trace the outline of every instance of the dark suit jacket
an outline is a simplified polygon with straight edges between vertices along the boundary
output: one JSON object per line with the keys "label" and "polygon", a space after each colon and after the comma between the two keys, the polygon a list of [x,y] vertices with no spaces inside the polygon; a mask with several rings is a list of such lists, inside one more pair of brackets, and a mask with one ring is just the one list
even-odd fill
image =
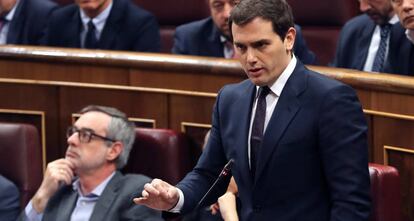
{"label": "dark suit jacket", "polygon": [[[221,43],[220,38],[221,33],[214,23],[211,17],[205,19],[182,25],[176,28],[173,48],[171,53],[178,54],[219,57],[224,57],[224,45]],[[316,58],[313,52],[308,49],[302,36],[300,26],[295,25],[297,32],[294,50],[295,55],[305,64],[312,64],[316,63]]]}
{"label": "dark suit jacket", "polygon": [[9,31],[7,35],[6,43],[9,44],[35,45],[39,45],[44,43],[45,31],[48,20],[51,13],[56,7],[57,9],[57,4],[48,0],[20,0],[20,2],[16,9],[15,14],[9,26]]}
{"label": "dark suit jacket", "polygon": [[[151,181],[148,177],[141,175],[123,175],[117,171],[113,178],[111,179],[99,198],[95,206],[91,216],[90,221],[140,221],[158,221],[162,220],[160,211],[156,211],[144,206],[134,204],[132,200],[138,194],[142,192],[144,184]],[[43,215],[43,221],[69,221],[73,210],[75,209],[78,194],[73,189],[72,184],[61,188],[49,201]],[[24,216],[24,212],[23,210],[21,217],[22,219]]]}
{"label": "dark suit jacket", "polygon": [[0,220],[3,221],[15,221],[18,216],[20,211],[19,198],[19,191],[16,186],[10,181],[4,177],[0,175]]}
{"label": "dark suit jacket", "polygon": [[[98,49],[135,51],[146,52],[160,52],[160,36],[158,24],[155,17],[148,12],[136,6],[129,0],[114,0],[110,14],[106,21],[105,25],[98,43]],[[73,4],[57,10],[52,14],[47,32],[47,45],[52,46],[79,48],[81,47],[80,33],[83,29],[78,5]]]}
{"label": "dark suit jacket", "polygon": [[[370,17],[365,14],[363,14],[352,19],[346,23],[341,31],[337,46],[335,58],[331,65],[337,67],[363,70],[363,68],[367,58],[372,36],[375,29],[376,25]],[[410,53],[405,52],[413,47],[405,46],[410,44],[404,33],[401,29],[401,25],[398,23],[391,28],[390,42],[387,62],[384,67],[384,72],[405,75],[414,75],[413,71],[408,71],[408,69],[412,68],[414,64],[410,58]],[[399,58],[396,60],[399,55],[406,57],[403,59]],[[411,60],[411,64],[407,61]]]}
{"label": "dark suit jacket", "polygon": [[[184,214],[193,208],[212,184],[226,162],[230,159],[234,159],[232,173],[238,186],[241,203],[240,216],[241,220],[316,221],[367,221],[370,213],[370,186],[367,155],[367,127],[360,103],[353,89],[341,83],[306,69],[299,61],[296,68],[284,87],[264,135],[262,146],[258,155],[255,181],[251,176],[248,157],[248,135],[251,113],[256,87],[248,80],[224,87],[218,95],[214,110],[210,138],[195,168],[177,185],[184,192]],[[214,192],[206,202],[207,205],[215,200],[226,190],[227,185],[219,186],[221,191]]]}

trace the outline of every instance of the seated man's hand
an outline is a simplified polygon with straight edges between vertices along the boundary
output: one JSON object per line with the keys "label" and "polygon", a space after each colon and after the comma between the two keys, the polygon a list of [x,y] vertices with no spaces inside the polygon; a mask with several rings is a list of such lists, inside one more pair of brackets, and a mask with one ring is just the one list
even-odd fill
{"label": "seated man's hand", "polygon": [[74,172],[75,166],[73,162],[66,159],[58,159],[48,164],[46,169],[42,183],[40,187],[32,199],[32,203],[34,208],[38,213],[42,213],[46,206],[48,201],[55,193],[62,184],[70,185],[74,176]]}
{"label": "seated man's hand", "polygon": [[179,193],[176,187],[171,185],[168,183],[159,179],[155,179],[150,183],[145,184],[144,189],[142,192],[142,197],[134,198],[133,200],[135,204],[140,204],[154,209],[167,211],[173,208],[177,203],[179,199]]}

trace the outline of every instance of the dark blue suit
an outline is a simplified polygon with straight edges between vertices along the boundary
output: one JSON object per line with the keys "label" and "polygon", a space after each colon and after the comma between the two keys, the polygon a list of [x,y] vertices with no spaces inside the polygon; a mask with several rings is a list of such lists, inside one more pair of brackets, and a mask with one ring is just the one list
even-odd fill
{"label": "dark blue suit", "polygon": [[51,13],[57,6],[55,3],[47,0],[20,0],[15,12],[14,16],[9,26],[9,30],[7,34],[7,38],[6,43],[9,44],[34,45],[38,45],[43,43],[45,35],[45,31],[48,20]]}
{"label": "dark blue suit", "polygon": [[[206,56],[217,57],[224,57],[224,45],[221,43],[220,38],[221,33],[214,23],[211,17],[205,19],[182,25],[176,28],[174,43],[172,53],[177,54]],[[297,24],[295,27],[297,32],[294,50],[295,55],[305,64],[313,64],[316,62],[316,58],[313,52],[308,49],[302,36],[300,27]]]}
{"label": "dark blue suit", "polygon": [[[263,143],[258,156],[255,180],[251,176],[248,157],[248,134],[251,116],[251,111],[256,88],[249,79],[237,84],[225,86],[219,93],[214,110],[210,138],[195,168],[177,185],[184,192],[184,201],[183,214],[192,209],[215,180],[224,164],[230,159],[234,159],[232,174],[237,184],[241,203],[241,220],[316,221],[367,221],[370,213],[370,186],[367,155],[367,127],[360,103],[353,89],[341,83],[306,69],[300,61],[284,87],[264,135]],[[206,204],[214,202],[226,189],[227,185],[222,185],[218,191],[210,197]]]}
{"label": "dark blue suit", "polygon": [[[373,33],[375,29],[376,25],[370,17],[365,14],[363,14],[352,19],[346,23],[341,31],[336,51],[336,54],[332,66],[352,69],[363,70],[366,60]],[[406,49],[412,48],[404,46],[410,44],[404,33],[401,29],[401,25],[398,23],[391,28],[390,42],[388,56],[383,72],[406,75],[414,75],[413,71],[408,71],[408,69],[412,68],[414,64],[413,62],[409,63],[408,61],[396,60],[394,59],[400,55],[409,58],[410,54],[403,54]]]}
{"label": "dark blue suit", "polygon": [[[155,17],[148,12],[136,6],[129,0],[113,0],[113,5],[109,16],[106,21],[105,25],[98,43],[98,49],[136,51],[145,52],[160,52],[160,37],[159,28]],[[77,5],[73,4],[57,10],[52,14],[47,33],[47,45],[52,46],[64,47],[81,48],[80,34],[82,30],[82,26],[79,8]]]}
{"label": "dark blue suit", "polygon": [[0,175],[0,220],[3,221],[15,221],[18,216],[20,211],[19,198],[19,192],[17,188],[12,182],[8,180],[4,177]]}

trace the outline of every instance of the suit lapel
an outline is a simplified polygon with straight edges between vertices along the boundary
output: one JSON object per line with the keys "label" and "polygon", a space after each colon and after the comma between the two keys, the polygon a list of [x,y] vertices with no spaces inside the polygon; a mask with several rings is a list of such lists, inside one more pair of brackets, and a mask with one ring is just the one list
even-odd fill
{"label": "suit lapel", "polygon": [[204,51],[210,51],[210,53],[208,54],[218,57],[224,57],[224,45],[221,43],[220,38],[221,34],[217,27],[216,27],[212,21],[211,20],[212,26],[211,32],[207,39],[207,42],[208,40],[209,44],[204,45]]}
{"label": "suit lapel", "polygon": [[81,47],[81,45],[80,34],[82,30],[82,22],[80,16],[79,8],[77,7],[75,11],[69,21],[66,27],[62,27],[61,31],[62,30],[64,34],[61,36],[64,36],[64,40],[63,40],[66,47],[82,48]]}
{"label": "suit lapel", "polygon": [[299,61],[294,71],[287,82],[280,96],[277,104],[273,112],[270,120],[264,135],[263,140],[258,159],[257,164],[257,169],[254,184],[259,179],[263,172],[267,163],[275,150],[277,149],[277,144],[283,135],[289,124],[295,116],[300,108],[300,101],[298,97],[305,89],[306,87],[307,76],[304,72],[305,68]]}
{"label": "suit lapel", "polygon": [[9,26],[9,31],[7,35],[7,40],[5,41],[9,44],[16,44],[22,37],[23,33],[23,29],[26,16],[27,13],[22,13],[24,12],[26,7],[27,7],[27,3],[25,0],[21,0],[19,4],[16,9],[15,13]]}
{"label": "suit lapel", "polygon": [[122,18],[123,14],[126,10],[124,9],[126,6],[125,2],[120,0],[115,0],[117,1],[113,1],[113,5],[109,15],[104,26],[101,36],[98,43],[100,49],[117,49],[114,45],[116,41],[116,37],[120,31],[120,27],[122,27]]}
{"label": "suit lapel", "polygon": [[[252,106],[254,101],[254,97],[256,92],[256,87],[254,84],[250,83],[244,92],[241,93],[244,95],[249,95],[247,96],[242,96],[235,105],[238,109],[241,117],[237,123],[240,131],[237,133],[239,137],[245,137],[245,139],[235,139],[236,143],[235,146],[241,149],[236,152],[238,161],[235,162],[236,165],[240,165],[240,175],[246,184],[251,188],[252,184],[252,180],[250,174],[249,160],[248,155],[248,134],[250,125]],[[248,170],[249,172],[244,172]]]}
{"label": "suit lapel", "polygon": [[122,176],[119,171],[117,171],[114,176],[109,182],[99,198],[94,208],[93,212],[91,216],[90,221],[101,221],[106,219],[106,216],[110,210],[111,206],[116,198]]}
{"label": "suit lapel", "polygon": [[68,188],[69,193],[63,195],[59,204],[58,211],[57,209],[57,214],[54,214],[54,218],[59,217],[59,219],[61,219],[65,221],[70,221],[71,216],[74,209],[75,208],[78,195],[76,191],[73,190],[71,185],[64,188]]}
{"label": "suit lapel", "polygon": [[372,35],[375,29],[375,23],[370,20],[369,19],[369,23],[364,28],[364,29],[360,31],[362,32],[360,36],[357,36],[360,38],[358,48],[361,50],[358,50],[357,55],[353,58],[355,66],[356,69],[361,70],[364,68],[364,64],[365,64],[369,49],[371,41]]}
{"label": "suit lapel", "polygon": [[400,23],[396,23],[398,24],[393,25],[391,34],[390,39],[389,53],[388,55],[387,64],[391,66],[389,68],[392,73],[405,74],[412,73],[413,67],[414,62],[410,62],[412,59],[413,44],[406,38],[405,30]]}

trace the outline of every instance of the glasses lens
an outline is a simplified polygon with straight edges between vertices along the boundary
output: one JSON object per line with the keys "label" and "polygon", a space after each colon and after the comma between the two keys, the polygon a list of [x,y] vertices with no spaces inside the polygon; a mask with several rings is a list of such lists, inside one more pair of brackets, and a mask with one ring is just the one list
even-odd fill
{"label": "glasses lens", "polygon": [[68,127],[67,132],[66,130],[66,134],[67,138],[68,138],[73,135],[74,132],[75,134],[75,128],[73,127]]}
{"label": "glasses lens", "polygon": [[92,134],[90,131],[84,130],[79,130],[79,136],[80,142],[85,143],[86,143],[90,142]]}

